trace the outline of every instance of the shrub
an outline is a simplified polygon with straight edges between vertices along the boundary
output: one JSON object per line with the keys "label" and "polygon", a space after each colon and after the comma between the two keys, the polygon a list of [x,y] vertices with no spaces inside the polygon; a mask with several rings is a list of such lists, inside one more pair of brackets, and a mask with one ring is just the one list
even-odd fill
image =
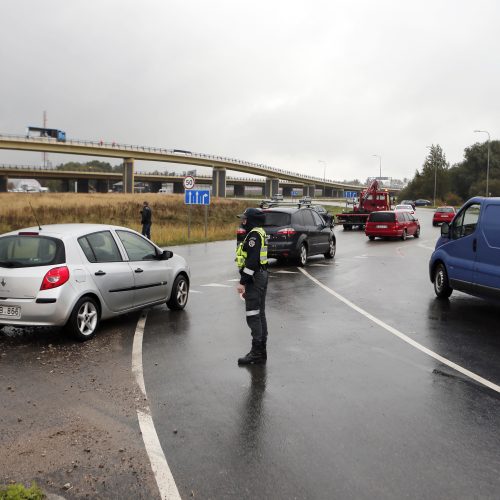
{"label": "shrub", "polygon": [[0,487],[0,500],[41,500],[47,497],[40,488],[34,483],[28,488],[21,484],[16,484],[10,485],[6,487]]}

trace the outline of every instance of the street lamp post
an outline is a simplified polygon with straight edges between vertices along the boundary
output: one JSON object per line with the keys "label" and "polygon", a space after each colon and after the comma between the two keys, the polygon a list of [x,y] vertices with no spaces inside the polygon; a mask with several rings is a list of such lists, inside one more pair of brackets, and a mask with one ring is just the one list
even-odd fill
{"label": "street lamp post", "polygon": [[324,164],[324,168],[323,185],[323,195],[326,199],[326,165],[327,165],[326,161],[322,160],[319,160],[317,161]]}
{"label": "street lamp post", "polygon": [[371,156],[376,157],[379,159],[379,180],[381,180],[381,158],[383,158],[379,155],[375,154]]}
{"label": "street lamp post", "polygon": [[475,133],[485,133],[488,135],[487,154],[487,164],[486,185],[486,197],[489,197],[489,171],[490,151],[490,134],[488,131],[482,130],[474,130]]}
{"label": "street lamp post", "polygon": [[[437,162],[435,165],[434,191],[433,206],[436,206],[436,200],[437,182]],[[430,149],[432,155],[432,146],[426,146],[429,150]]]}

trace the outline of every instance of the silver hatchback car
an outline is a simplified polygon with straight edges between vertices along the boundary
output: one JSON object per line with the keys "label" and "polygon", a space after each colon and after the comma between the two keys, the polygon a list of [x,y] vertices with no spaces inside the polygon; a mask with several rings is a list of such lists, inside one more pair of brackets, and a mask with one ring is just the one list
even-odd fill
{"label": "silver hatchback car", "polygon": [[109,318],[148,306],[166,303],[169,308],[179,311],[185,307],[188,299],[190,279],[190,272],[185,259],[167,250],[163,250],[135,231],[124,227],[94,224],[56,224],[18,230],[0,236],[0,325],[31,326],[51,326],[66,325],[69,331],[79,340],[87,340],[94,335],[101,319]]}

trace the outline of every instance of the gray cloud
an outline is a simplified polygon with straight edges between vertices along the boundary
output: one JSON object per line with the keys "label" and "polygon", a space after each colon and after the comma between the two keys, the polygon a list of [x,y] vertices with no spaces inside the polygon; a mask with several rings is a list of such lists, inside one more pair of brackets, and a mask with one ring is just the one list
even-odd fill
{"label": "gray cloud", "polygon": [[[488,129],[495,139],[499,105],[495,91],[500,87],[497,57],[500,41],[496,24],[500,9],[496,1],[389,1],[261,1],[215,0],[211,2],[178,0],[121,1],[2,1],[0,58],[2,62],[0,133],[23,133],[26,125],[41,123],[43,109],[48,111],[49,125],[66,130],[69,137],[184,149],[240,158],[322,176],[324,159],[328,178],[364,178],[378,173],[378,160],[371,155],[381,154],[383,175],[401,178],[411,176],[423,162],[429,143],[440,143],[450,162],[461,161],[464,147],[485,138],[472,133],[475,128]],[[32,163],[40,160],[40,154],[0,152],[0,162]]]}

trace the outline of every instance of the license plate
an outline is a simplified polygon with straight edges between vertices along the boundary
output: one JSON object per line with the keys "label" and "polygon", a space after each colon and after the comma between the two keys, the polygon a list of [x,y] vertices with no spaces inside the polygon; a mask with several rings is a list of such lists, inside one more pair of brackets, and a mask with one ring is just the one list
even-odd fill
{"label": "license plate", "polygon": [[20,319],[21,317],[21,307],[17,306],[0,306],[0,318],[7,318]]}
{"label": "license plate", "polygon": [[383,229],[381,228],[386,228],[389,226],[385,225],[376,225],[376,228]]}

